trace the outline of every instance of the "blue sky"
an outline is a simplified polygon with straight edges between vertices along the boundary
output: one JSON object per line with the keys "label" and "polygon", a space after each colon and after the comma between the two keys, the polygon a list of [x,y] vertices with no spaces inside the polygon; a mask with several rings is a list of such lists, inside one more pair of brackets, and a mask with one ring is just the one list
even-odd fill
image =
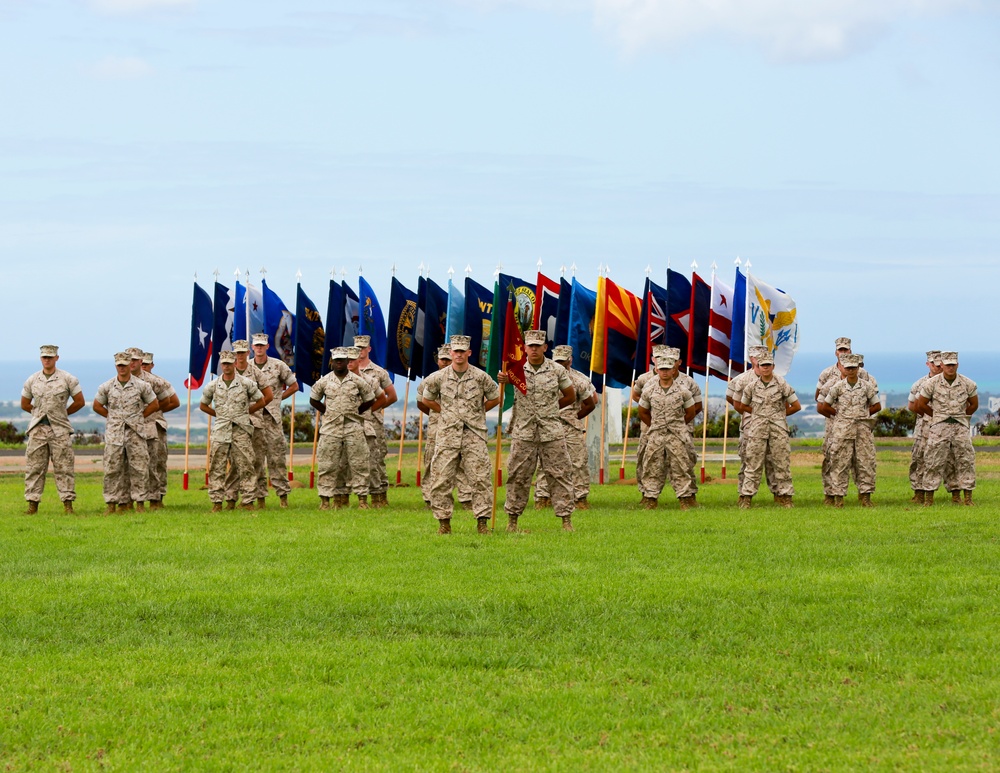
{"label": "blue sky", "polygon": [[790,292],[798,303],[804,350],[827,351],[837,335],[850,335],[865,351],[999,350],[995,296],[1000,282],[1000,13],[995,4],[962,0],[454,0],[282,0],[0,0],[0,75],[5,110],[0,129],[0,244],[6,276],[5,307],[21,330],[2,355],[8,359],[35,358],[40,343],[56,343],[77,357],[101,358],[134,343],[165,357],[187,357],[192,275],[209,287],[214,269],[230,284],[234,270],[267,268],[268,284],[292,304],[297,270],[307,291],[322,308],[331,269],[355,279],[360,265],[387,307],[390,266],[412,287],[422,262],[444,284],[449,266],[490,284],[495,266],[524,277],[576,264],[578,278],[593,288],[600,265],[609,265],[611,278],[637,292],[650,265],[654,279],[697,262],[706,279],[714,260],[729,283],[737,255],[761,278]]}

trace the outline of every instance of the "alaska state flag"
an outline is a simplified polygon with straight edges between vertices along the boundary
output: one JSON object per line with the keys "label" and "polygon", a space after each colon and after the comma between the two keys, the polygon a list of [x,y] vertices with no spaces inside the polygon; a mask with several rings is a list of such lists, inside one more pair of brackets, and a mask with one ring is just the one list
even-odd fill
{"label": "alaska state flag", "polygon": [[213,314],[212,301],[207,292],[195,282],[194,287],[192,310],[192,324],[188,376],[184,385],[190,389],[197,389],[201,387],[212,357],[213,350],[212,343]]}

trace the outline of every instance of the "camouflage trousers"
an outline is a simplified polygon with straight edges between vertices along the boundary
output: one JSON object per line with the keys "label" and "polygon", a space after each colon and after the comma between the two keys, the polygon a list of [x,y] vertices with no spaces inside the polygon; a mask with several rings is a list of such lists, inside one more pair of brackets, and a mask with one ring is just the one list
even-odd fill
{"label": "camouflage trousers", "polygon": [[845,496],[848,492],[850,473],[854,473],[858,494],[869,494],[875,492],[876,478],[876,451],[871,431],[864,427],[853,429],[849,435],[842,436],[830,435],[824,458],[830,469],[829,491],[824,485],[824,492],[834,496]]}
{"label": "camouflage trousers", "polygon": [[[435,438],[431,437],[424,445],[423,456],[423,472],[421,482],[421,491],[424,502],[431,504],[432,468],[431,464],[435,450]],[[463,473],[455,477],[453,484],[458,490],[458,496],[459,502],[473,502],[473,488],[470,483],[464,466],[460,463],[459,470]]]}
{"label": "camouflage trousers", "polygon": [[[922,485],[923,490],[936,491],[943,481],[950,490],[973,490],[976,484],[975,455],[968,426],[958,423],[939,422],[927,428],[925,452],[924,456],[926,469]],[[949,465],[952,466],[953,481],[948,481]]]}
{"label": "camouflage trousers", "polygon": [[672,432],[655,432],[647,433],[647,443],[645,459],[645,469],[640,491],[644,497],[657,499],[661,493],[668,478],[677,498],[695,495],[698,491],[693,472],[694,466],[691,460],[689,447],[690,435],[683,429],[683,436]]}
{"label": "camouflage trousers", "polygon": [[262,458],[256,459],[255,468],[257,473],[256,488],[256,495],[258,499],[267,497],[268,491],[268,480],[278,496],[287,496],[291,488],[288,478],[286,456],[288,449],[282,425],[267,414],[262,417],[260,426],[255,428],[254,436],[261,435],[260,439],[255,445],[255,454],[260,453]]}
{"label": "camouflage trousers", "polygon": [[[740,465],[738,475],[738,490],[742,490],[743,481],[745,476],[746,462],[745,446],[746,436],[742,434],[739,439],[738,450],[740,458]],[[777,494],[776,488],[774,483],[775,475],[773,468],[773,462],[771,456],[766,456],[764,462],[764,475],[768,488],[772,494]]]}
{"label": "camouflage trousers", "polygon": [[[261,427],[254,424],[252,434],[248,435],[251,449],[249,474],[253,483],[253,500],[260,496],[266,496],[266,469],[265,430]],[[244,473],[237,469],[236,465],[230,464],[225,477],[225,500],[235,500],[242,497],[245,491]],[[264,494],[258,494],[259,481],[264,480]]]}
{"label": "camouflage trousers", "polygon": [[208,484],[210,501],[214,503],[222,503],[223,499],[232,500],[239,498],[243,504],[253,503],[255,498],[254,453],[252,435],[241,427],[233,426],[232,431],[232,442],[220,442],[213,439],[211,450],[209,480]]}
{"label": "camouflage trousers", "polygon": [[375,426],[375,435],[366,435],[365,439],[369,450],[369,492],[373,494],[386,493],[388,486],[388,479],[386,465],[387,446],[385,436],[384,425],[378,422],[366,426]]}
{"label": "camouflage trousers", "polygon": [[464,481],[470,495],[475,518],[489,517],[492,512],[492,466],[486,440],[468,428],[463,428],[459,443],[451,440],[442,447],[435,448],[431,462],[431,504],[435,519],[451,519],[453,511],[452,491],[461,468]]}
{"label": "camouflage trousers", "polygon": [[923,490],[923,477],[925,473],[925,464],[924,457],[926,445],[926,440],[922,426],[923,418],[918,416],[917,423],[913,438],[913,443],[911,451],[911,458],[909,466],[908,473],[911,489],[915,491],[919,490]]}
{"label": "camouflage trousers", "polygon": [[149,477],[147,483],[148,495],[151,500],[162,500],[165,496],[167,485],[167,433],[166,428],[157,425],[150,429],[155,432],[155,437],[147,440],[147,448],[149,456]]}
{"label": "camouflage trousers", "polygon": [[361,425],[345,425],[336,432],[321,432],[317,453],[317,491],[319,496],[324,497],[349,494],[368,495],[370,472],[369,452]]}
{"label": "camouflage trousers", "polygon": [[74,455],[70,435],[56,435],[51,426],[46,424],[34,427],[28,437],[26,446],[25,481],[25,500],[39,502],[43,494],[48,466],[51,459],[57,492],[63,502],[76,500],[75,487]]}
{"label": "camouflage trousers", "polygon": [[640,423],[640,435],[636,452],[636,479],[641,491],[644,472],[645,458],[645,454],[648,441],[647,425]]}
{"label": "camouflage trousers", "polygon": [[104,468],[103,494],[105,502],[109,504],[124,504],[131,501],[144,502],[148,500],[147,486],[149,477],[149,458],[147,440],[130,428],[125,430],[125,437],[123,445],[105,445],[103,460]]}
{"label": "camouflage trousers", "polygon": [[769,426],[766,431],[759,431],[745,438],[741,448],[741,461],[745,465],[742,480],[739,487],[739,494],[745,496],[755,496],[759,489],[762,475],[769,458],[771,466],[768,475],[768,484],[775,495],[782,496],[790,496],[794,494],[790,469],[790,445],[787,430]]}
{"label": "camouflage trousers", "polygon": [[[571,482],[575,501],[588,498],[590,487],[590,477],[588,465],[588,456],[585,433],[573,430],[569,430],[566,435],[566,442],[572,464]],[[550,498],[551,485],[549,477],[539,465],[536,476],[535,499],[543,498]]]}
{"label": "camouflage trousers", "polygon": [[551,497],[556,517],[572,516],[575,505],[572,482],[573,466],[564,436],[551,441],[543,441],[512,439],[508,462],[508,474],[505,512],[509,515],[520,515],[526,506],[533,475],[539,463],[550,479]]}

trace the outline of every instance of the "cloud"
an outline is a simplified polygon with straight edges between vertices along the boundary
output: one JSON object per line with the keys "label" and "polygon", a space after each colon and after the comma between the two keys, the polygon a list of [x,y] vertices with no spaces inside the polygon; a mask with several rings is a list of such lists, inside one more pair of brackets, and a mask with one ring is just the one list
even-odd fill
{"label": "cloud", "polygon": [[614,35],[627,51],[632,52],[654,45],[677,45],[696,38],[719,35],[751,42],[762,47],[769,56],[782,61],[817,61],[841,59],[867,48],[893,24],[907,17],[940,13],[973,6],[974,0],[784,0],[592,0],[597,24]]}
{"label": "cloud", "polygon": [[90,6],[101,13],[118,14],[138,13],[147,11],[176,10],[183,10],[194,6],[197,0],[90,0]]}
{"label": "cloud", "polygon": [[138,57],[128,56],[123,57],[115,56],[106,56],[91,66],[90,73],[96,78],[108,80],[136,80],[150,75],[153,71],[152,67],[144,60]]}

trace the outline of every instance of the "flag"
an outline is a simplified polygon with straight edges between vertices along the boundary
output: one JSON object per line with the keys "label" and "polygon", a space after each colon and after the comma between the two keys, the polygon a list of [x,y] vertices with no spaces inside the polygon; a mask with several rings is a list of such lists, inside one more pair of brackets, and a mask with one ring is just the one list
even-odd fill
{"label": "flag", "polygon": [[606,278],[605,283],[605,337],[604,370],[609,388],[622,388],[631,386],[634,375],[635,354],[640,333],[639,325],[642,309],[642,304],[640,298]]}
{"label": "flag", "polygon": [[551,351],[555,343],[555,337],[561,287],[560,283],[548,278],[539,272],[537,278],[532,328],[545,331],[548,350],[547,355],[551,357]]}
{"label": "flag", "polygon": [[391,372],[405,377],[409,377],[414,341],[414,332],[417,316],[417,294],[409,290],[394,277],[391,284],[387,338],[386,368]]}
{"label": "flag", "polygon": [[690,324],[691,284],[683,274],[667,269],[667,318],[664,344],[680,349],[680,363],[684,364],[688,363],[688,332]]}
{"label": "flag", "polygon": [[427,292],[427,279],[421,275],[418,280],[417,299],[417,308],[413,334],[413,342],[410,359],[411,366],[408,378],[413,379],[424,376],[423,368],[424,338],[426,326],[426,315],[425,311]]}
{"label": "flag", "polygon": [[644,373],[649,369],[652,359],[653,346],[664,344],[667,318],[666,313],[668,306],[668,294],[666,289],[656,284],[647,278],[642,298],[643,302],[642,311],[639,324],[639,337],[637,344],[634,368],[637,373]]}
{"label": "flag", "polygon": [[524,396],[527,392],[527,387],[524,367],[527,359],[522,333],[518,325],[516,311],[514,307],[513,292],[509,292],[508,296],[503,344],[503,368],[506,372],[511,384],[515,388]]}
{"label": "flag", "polygon": [[277,294],[267,286],[266,280],[262,280],[262,293],[264,312],[264,331],[269,337],[267,355],[284,361],[291,369],[295,364],[294,354],[295,334],[295,320],[294,316]]}
{"label": "flag", "polygon": [[303,386],[311,386],[321,378],[325,359],[325,333],[320,312],[298,284],[295,321],[294,371],[301,391]]}
{"label": "flag", "polygon": [[572,285],[562,277],[560,281],[559,300],[556,320],[555,333],[553,339],[556,344],[564,344],[568,343],[569,335],[569,325]]}
{"label": "flag", "polygon": [[733,310],[732,319],[732,330],[730,336],[730,359],[733,363],[734,367],[738,365],[743,370],[746,366],[746,338],[745,333],[747,312],[746,295],[746,280],[741,271],[737,267],[734,286],[732,306]]}
{"label": "flag", "polygon": [[350,347],[354,346],[354,337],[359,334],[359,297],[344,280],[341,284],[343,294],[342,298],[344,304],[342,312],[344,319],[344,325],[342,333],[342,339],[339,346]]}
{"label": "flag", "polygon": [[[503,339],[506,328],[507,309],[512,308],[518,329],[522,332],[532,328],[535,294],[535,286],[515,277],[500,273],[495,285],[493,307],[494,314],[491,320],[491,330],[487,370],[493,377],[501,369],[503,353]],[[513,389],[509,387],[504,396],[504,404],[509,404],[513,397]],[[506,303],[501,299],[513,292],[512,304]]]}
{"label": "flag", "polygon": [[195,282],[193,294],[192,313],[192,324],[188,376],[184,383],[185,387],[192,389],[200,388],[211,360],[213,351],[212,342],[212,330],[214,325],[212,300],[206,291]]}
{"label": "flag", "polygon": [[458,335],[463,334],[464,329],[465,301],[464,297],[452,280],[449,278],[447,296],[447,317],[445,337],[445,343],[449,342],[452,335]]}
{"label": "flag", "polygon": [[798,328],[796,306],[790,295],[765,283],[751,275],[747,275],[748,318],[746,329],[746,346],[761,345],[767,346],[774,356],[774,372],[783,377],[789,370],[798,346]]}
{"label": "flag", "polygon": [[211,372],[216,373],[222,373],[219,369],[219,353],[224,350],[232,350],[232,332],[234,324],[235,298],[228,288],[216,282],[214,286],[214,321],[212,335],[212,353]]}
{"label": "flag", "polygon": [[[711,308],[709,319],[708,364],[711,374],[724,380],[729,380],[730,367],[729,363],[734,304],[733,289],[724,283],[717,276],[713,278]],[[732,366],[732,372],[742,372],[742,366]]]}
{"label": "flag", "polygon": [[363,277],[359,277],[359,319],[358,328],[359,334],[370,336],[370,344],[372,349],[369,355],[370,359],[378,365],[384,367],[386,363],[387,347],[387,337],[385,320],[377,299],[370,285]]}
{"label": "flag", "polygon": [[429,375],[438,369],[437,360],[438,351],[445,341],[448,306],[448,292],[429,278],[426,282],[426,291],[424,311],[423,350],[422,370],[421,376]]}
{"label": "flag", "polygon": [[488,368],[488,356],[492,314],[493,314],[493,291],[466,277],[465,285],[464,333],[471,337],[470,350],[470,363],[484,369]]}
{"label": "flag", "polygon": [[599,276],[596,296],[595,313],[592,328],[591,356],[589,366],[592,373],[604,375],[605,369],[606,339],[606,314],[607,308],[606,281],[605,277]]}
{"label": "flag", "polygon": [[343,340],[345,324],[344,301],[344,286],[334,280],[330,280],[327,309],[327,326],[325,332],[322,375],[327,375],[332,369],[332,350],[339,347],[343,346]]}
{"label": "flag", "polygon": [[570,304],[567,341],[573,349],[574,360],[582,363],[584,367],[590,367],[593,338],[593,330],[597,301],[597,293],[584,287],[574,278],[571,283]]}
{"label": "flag", "polygon": [[236,308],[234,313],[233,340],[249,340],[254,333],[266,332],[265,325],[262,291],[248,282],[245,289],[237,280],[236,287]]}
{"label": "flag", "polygon": [[707,368],[708,350],[708,334],[712,295],[711,288],[697,273],[693,272],[691,285],[690,308],[690,322],[688,332],[688,356],[687,363],[691,370],[704,374]]}

